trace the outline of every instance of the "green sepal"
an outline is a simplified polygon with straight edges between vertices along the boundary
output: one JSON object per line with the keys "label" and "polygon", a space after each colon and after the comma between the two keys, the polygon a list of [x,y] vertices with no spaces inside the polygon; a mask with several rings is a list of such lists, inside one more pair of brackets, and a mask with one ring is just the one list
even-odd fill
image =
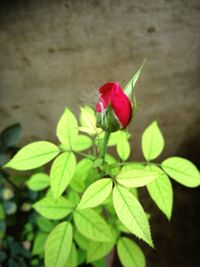
{"label": "green sepal", "polygon": [[108,106],[106,109],[101,112],[96,112],[96,126],[106,131],[107,132],[115,132],[122,128],[122,127],[117,119],[111,106]]}

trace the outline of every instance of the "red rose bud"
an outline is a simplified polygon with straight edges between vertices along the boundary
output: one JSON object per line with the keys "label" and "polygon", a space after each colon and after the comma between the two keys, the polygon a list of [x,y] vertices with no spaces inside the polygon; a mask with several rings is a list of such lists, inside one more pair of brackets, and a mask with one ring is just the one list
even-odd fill
{"label": "red rose bud", "polygon": [[120,87],[118,83],[114,82],[108,82],[99,88],[100,95],[99,98],[96,108],[97,127],[99,127],[105,130],[105,131],[114,132],[120,129],[124,128],[129,124],[132,114],[132,109],[130,100]]}

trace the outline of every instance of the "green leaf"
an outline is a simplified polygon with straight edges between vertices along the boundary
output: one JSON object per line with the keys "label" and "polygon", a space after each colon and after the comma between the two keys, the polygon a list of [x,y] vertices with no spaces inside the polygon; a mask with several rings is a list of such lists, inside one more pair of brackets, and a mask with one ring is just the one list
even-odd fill
{"label": "green leaf", "polygon": [[130,155],[131,150],[130,149],[130,145],[128,141],[129,140],[124,139],[122,140],[120,141],[122,142],[118,142],[117,147],[117,152],[119,156],[123,161],[127,160]]}
{"label": "green leaf", "polygon": [[28,145],[27,145],[21,149],[19,151],[5,166],[5,167],[9,167],[18,170],[28,170],[36,168],[41,166],[45,164],[51,160],[59,154],[59,148],[55,145],[49,142],[45,141],[37,141],[39,142],[34,142]]}
{"label": "green leaf", "polygon": [[43,253],[44,249],[44,245],[47,238],[48,234],[43,232],[38,232],[36,235],[35,239],[34,240],[32,251],[32,255],[39,255]]}
{"label": "green leaf", "polygon": [[79,204],[77,208],[79,209],[83,209],[88,208],[95,207],[102,203],[109,195],[112,189],[112,180],[108,178],[104,178],[104,179],[99,180],[90,185],[84,193]]}
{"label": "green leaf", "polygon": [[0,220],[0,238],[1,240],[4,236],[6,232],[6,226],[7,226],[5,222]]}
{"label": "green leaf", "polygon": [[44,173],[35,173],[37,174],[33,174],[27,182],[27,184],[28,188],[34,191],[38,191],[46,188],[50,185],[50,179],[48,175]]}
{"label": "green leaf", "polygon": [[79,232],[87,238],[88,238],[94,241],[101,242],[111,242],[113,241],[113,237],[110,229],[108,225],[103,218],[98,215],[98,213],[91,209],[83,209],[85,210],[81,210],[75,211],[74,216],[74,221],[77,228]]}
{"label": "green leaf", "polygon": [[17,145],[19,142],[21,138],[22,132],[22,128],[20,124],[18,123],[13,125],[12,125],[3,130],[3,132],[1,134],[0,138],[3,145],[4,146],[7,148],[9,148]]}
{"label": "green leaf", "polygon": [[139,169],[133,169],[125,170],[121,169],[123,170],[117,175],[116,180],[121,184],[127,187],[141,187],[146,185],[155,180],[158,176],[159,175],[155,172],[149,170],[143,169],[145,170]]}
{"label": "green leaf", "polygon": [[156,121],[154,121],[151,125],[146,128],[142,136],[142,148],[143,154],[146,160],[152,160],[156,158],[160,155],[164,148],[164,139],[162,134],[160,130]]}
{"label": "green leaf", "polygon": [[126,165],[124,165],[121,171],[125,171],[134,169],[135,171],[135,169],[144,170],[145,169],[145,165],[141,163],[137,163],[134,162],[130,163]]}
{"label": "green leaf", "polygon": [[130,193],[127,189],[121,186],[117,185],[116,185],[113,191],[113,202],[117,215],[120,220],[124,225],[127,228],[134,234],[139,238],[143,239],[148,244],[153,247],[150,230],[149,224],[145,213],[141,205],[137,199],[134,195]]}
{"label": "green leaf", "polygon": [[[86,158],[78,162],[77,166],[76,164],[75,172],[72,179],[70,183],[70,185],[73,190],[77,192],[83,192],[85,189],[85,181],[87,177],[89,172],[93,167],[93,161],[89,159]],[[81,176],[81,180],[80,178]]]}
{"label": "green leaf", "polygon": [[53,229],[54,225],[54,223],[46,218],[41,216],[39,216],[36,221],[38,226],[40,230],[45,232],[49,232]]}
{"label": "green leaf", "polygon": [[78,193],[72,190],[70,190],[67,195],[67,197],[71,203],[72,203],[74,207],[80,202],[80,197]]}
{"label": "green leaf", "polygon": [[133,92],[134,86],[135,88],[136,83],[138,80],[144,65],[146,60],[144,60],[144,61],[139,69],[129,82],[127,84],[124,89],[124,93],[130,98],[132,98]]}
{"label": "green leaf", "polygon": [[85,250],[87,250],[89,241],[88,239],[75,229],[74,235],[74,239],[79,247]]}
{"label": "green leaf", "polygon": [[106,261],[103,257],[103,259],[101,259],[97,261],[91,263],[92,266],[95,267],[107,267]]}
{"label": "green leaf", "polygon": [[4,220],[5,218],[5,213],[2,203],[0,203],[0,220]]}
{"label": "green leaf", "polygon": [[72,210],[72,205],[66,198],[62,197],[61,197],[55,201],[52,197],[48,196],[36,202],[33,206],[34,209],[40,214],[45,217],[49,219],[58,220],[56,219],[61,219],[68,215]]}
{"label": "green leaf", "polygon": [[59,140],[66,148],[71,149],[73,145],[77,142],[78,132],[78,124],[76,119],[73,113],[67,108],[66,108],[58,123],[56,133]]}
{"label": "green leaf", "polygon": [[78,259],[77,250],[73,242],[71,248],[71,249],[68,260],[67,261],[65,265],[63,266],[66,267],[77,267],[78,265]]}
{"label": "green leaf", "polygon": [[142,251],[135,243],[135,242],[126,237],[121,237],[118,242],[117,245],[117,250],[120,260],[124,267],[144,267],[146,266],[146,262],[145,257]]}
{"label": "green leaf", "polygon": [[82,126],[78,128],[80,129],[80,131],[84,132],[90,135],[95,135],[101,132],[102,131],[101,129],[96,127],[96,119],[94,111],[89,107],[87,106],[83,107],[81,107],[80,120]]}
{"label": "green leaf", "polygon": [[[117,166],[117,165],[118,161],[112,156],[110,154],[106,154],[105,157],[105,161],[110,165],[111,165],[113,166],[109,166],[110,172],[110,173],[112,176],[116,176],[119,172],[120,170],[120,166]],[[114,166],[115,164],[116,166]]]}
{"label": "green leaf", "polygon": [[60,155],[60,156],[56,158],[52,165],[50,172],[50,181],[52,193],[55,199],[58,199],[64,191],[70,182],[74,174],[76,163],[76,159],[73,153],[71,152],[65,152]]}
{"label": "green leaf", "polygon": [[181,184],[188,187],[196,187],[200,185],[200,175],[199,171],[193,163],[186,159],[179,157],[171,157],[163,161],[161,165],[165,172],[176,181]]}
{"label": "green leaf", "polygon": [[147,188],[149,193],[151,197],[162,212],[166,215],[169,220],[171,217],[173,202],[173,191],[172,186],[170,180],[166,174],[159,168],[156,166],[152,166],[151,164],[150,169],[158,173],[158,178],[152,182],[147,185]]}
{"label": "green leaf", "polygon": [[86,260],[86,251],[79,248],[77,249],[78,259],[78,265],[77,263],[78,267],[80,264],[80,267],[82,263],[83,264]]}
{"label": "green leaf", "polygon": [[63,222],[59,224],[58,224],[50,234],[47,239],[46,243],[45,244],[45,266],[48,267],[64,267],[66,262],[68,260],[72,245],[72,227],[70,223],[68,222]]}
{"label": "green leaf", "polygon": [[110,243],[106,242],[107,243],[99,242],[95,242],[91,241],[88,243],[87,250],[87,261],[88,263],[96,261],[104,257],[109,254],[109,253],[112,249],[114,245],[114,243]]}
{"label": "green leaf", "polygon": [[82,151],[87,149],[91,147],[92,145],[92,141],[88,136],[82,135],[78,135],[77,141],[72,147],[73,150],[76,151]]}
{"label": "green leaf", "polygon": [[121,222],[121,221],[117,219],[115,222],[115,226],[118,227],[116,228],[122,232],[129,234],[131,233]]}
{"label": "green leaf", "polygon": [[[129,139],[130,135],[129,133],[123,130],[118,130],[120,131],[117,131],[113,133],[112,132],[109,138],[108,145],[109,146],[114,146],[118,144],[118,143],[122,141],[127,140]],[[102,135],[105,133],[103,132],[100,134]],[[102,137],[103,139],[103,136]]]}

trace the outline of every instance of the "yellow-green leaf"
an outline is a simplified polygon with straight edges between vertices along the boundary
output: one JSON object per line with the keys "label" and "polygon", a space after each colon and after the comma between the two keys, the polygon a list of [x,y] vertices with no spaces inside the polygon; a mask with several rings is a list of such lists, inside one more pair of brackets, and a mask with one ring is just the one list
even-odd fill
{"label": "yellow-green leaf", "polygon": [[73,145],[77,142],[78,132],[78,124],[76,118],[72,112],[67,108],[66,108],[58,123],[56,133],[59,140],[66,148],[71,149]]}
{"label": "yellow-green leaf", "polygon": [[142,136],[142,148],[143,154],[146,160],[152,160],[156,158],[160,155],[164,148],[164,139],[162,134],[160,130],[156,121],[154,121],[151,125],[146,128]]}
{"label": "yellow-green leaf", "polygon": [[95,207],[102,203],[109,195],[112,189],[112,180],[108,178],[104,178],[104,179],[99,180],[90,185],[84,193],[79,204],[77,208],[79,209],[83,209],[88,208]]}
{"label": "yellow-green leaf", "polygon": [[134,195],[130,193],[127,189],[119,185],[116,185],[113,191],[113,202],[116,213],[118,217],[123,224],[128,229],[139,238],[143,240],[148,244],[153,247],[150,230],[149,224],[145,213],[140,203]]}
{"label": "yellow-green leaf", "polygon": [[28,188],[34,191],[38,191],[44,189],[50,185],[50,178],[47,174],[43,173],[37,173],[33,174],[27,182],[27,184]]}
{"label": "yellow-green leaf", "polygon": [[60,151],[58,147],[55,145],[49,142],[45,141],[38,141],[27,145],[18,151],[18,152],[5,166],[5,167],[9,167],[18,170],[28,170],[36,168],[41,166],[45,164],[57,156]]}
{"label": "yellow-green leaf", "polygon": [[126,169],[123,170],[117,175],[116,180],[121,184],[127,187],[141,187],[146,185],[150,183],[155,180],[158,176],[159,175],[155,172],[149,170],[141,169],[132,169],[134,168],[126,170]]}
{"label": "yellow-green leaf", "polygon": [[71,152],[65,152],[60,155],[60,156],[56,158],[52,165],[50,172],[50,181],[52,193],[55,199],[58,199],[64,191],[70,182],[74,174],[76,164],[76,160],[74,154]]}
{"label": "yellow-green leaf", "polygon": [[48,196],[44,198],[43,198],[35,203],[33,206],[36,211],[43,216],[49,219],[51,219],[55,220],[64,218],[66,216],[72,211],[73,207],[72,205],[66,198],[62,197],[61,197],[55,201],[52,197]]}
{"label": "yellow-green leaf", "polygon": [[91,147],[92,146],[92,142],[91,138],[87,137],[89,136],[83,135],[78,135],[77,141],[76,142],[72,147],[73,150],[76,151],[82,151],[87,149]]}
{"label": "yellow-green leaf", "polygon": [[46,242],[45,245],[45,266],[48,267],[64,267],[69,257],[70,251],[71,251],[72,241],[72,227],[70,223],[68,222],[62,222],[55,227],[48,237]]}
{"label": "yellow-green leaf", "polygon": [[158,178],[151,182],[152,183],[147,184],[147,188],[149,193],[151,197],[162,212],[166,215],[169,220],[171,217],[173,202],[173,191],[172,186],[170,180],[166,174],[159,168],[156,166],[150,166],[150,169],[154,171],[158,174]]}
{"label": "yellow-green leaf", "polygon": [[74,221],[77,228],[80,233],[87,238],[98,242],[112,242],[113,240],[113,236],[110,229],[108,225],[105,221],[98,213],[91,209],[83,209],[85,210],[81,210],[75,211],[74,216]]}
{"label": "yellow-green leaf", "polygon": [[126,237],[121,237],[118,241],[117,246],[117,250],[120,260],[124,267],[144,267],[146,266],[146,262],[145,257],[142,251],[136,243],[132,240]]}
{"label": "yellow-green leaf", "polygon": [[162,162],[162,167],[167,174],[176,181],[181,184],[188,187],[196,187],[200,185],[200,173],[199,171],[193,163],[186,159],[179,157],[171,157]]}

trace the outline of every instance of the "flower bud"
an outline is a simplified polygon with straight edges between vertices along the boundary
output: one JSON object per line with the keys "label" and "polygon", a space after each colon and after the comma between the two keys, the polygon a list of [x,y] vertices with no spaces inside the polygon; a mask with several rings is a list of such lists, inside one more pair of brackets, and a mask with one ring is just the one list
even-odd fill
{"label": "flower bud", "polygon": [[114,82],[108,82],[99,88],[99,93],[100,93],[97,105],[96,104],[96,109],[97,127],[101,128],[106,131],[113,132],[126,127],[129,123],[131,119],[132,113],[132,109],[130,100],[120,87],[118,83]]}

